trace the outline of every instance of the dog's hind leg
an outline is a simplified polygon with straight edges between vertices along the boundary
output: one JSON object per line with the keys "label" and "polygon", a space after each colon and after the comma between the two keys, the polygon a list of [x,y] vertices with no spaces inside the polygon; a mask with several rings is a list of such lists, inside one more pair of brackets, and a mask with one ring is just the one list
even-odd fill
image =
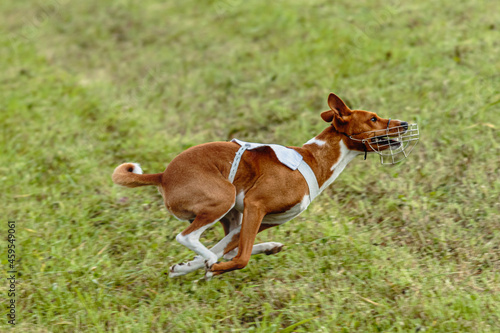
{"label": "dog's hind leg", "polygon": [[193,260],[189,261],[190,262],[176,264],[170,267],[169,270],[169,277],[172,277],[171,278],[184,275],[199,269],[205,267],[205,261],[202,256],[196,255]]}
{"label": "dog's hind leg", "polygon": [[[176,236],[176,240],[181,244],[187,247],[198,254],[204,260],[214,264],[217,260],[217,257],[199,241],[199,239],[203,232],[216,223],[219,217],[214,217],[209,214],[199,214],[188,228]],[[175,273],[181,273],[177,275],[183,275],[181,274],[183,263],[170,267],[171,277],[175,276]]]}
{"label": "dog's hind leg", "polygon": [[224,227],[225,237],[220,241],[213,247],[212,246],[211,251],[215,253],[219,259],[222,257],[226,248],[236,236],[239,238],[240,230],[241,232],[242,213],[233,208],[221,221]]}
{"label": "dog's hind leg", "polygon": [[[206,267],[210,263],[200,255],[196,255],[194,259],[188,262],[184,263],[177,264],[170,267],[169,277],[175,277],[187,274],[198,269]],[[230,243],[234,236],[238,236],[239,239],[240,226],[238,228],[232,231],[214,246],[210,250],[217,259],[214,260],[216,261],[223,256],[223,252],[225,247]]]}
{"label": "dog's hind leg", "polygon": [[242,213],[237,210],[237,209],[234,208],[226,214],[220,221],[223,226],[226,237],[232,230],[241,226],[242,218]]}
{"label": "dog's hind leg", "polygon": [[[199,191],[197,196],[189,198],[193,201],[189,209],[195,216],[194,221],[183,231],[176,236],[176,240],[181,244],[187,247],[202,257],[205,262],[209,267],[218,261],[217,255],[204,246],[199,239],[203,232],[220,220],[223,217],[234,207],[236,194],[234,186],[226,180],[221,181],[215,178],[204,179],[204,187]],[[184,265],[175,265],[170,268],[171,276],[175,276],[175,273],[179,270],[176,266],[180,267]],[[174,201],[171,197],[168,201]],[[189,199],[180,197],[185,200]]]}
{"label": "dog's hind leg", "polygon": [[[241,220],[242,214],[233,208],[226,216],[221,219],[221,222],[227,235],[213,247],[210,250],[219,258],[223,257],[228,260],[234,258],[238,252],[237,244],[239,243],[239,239],[241,228]],[[194,271],[205,267],[205,261],[202,256],[197,255],[194,259],[188,262],[175,265],[171,267],[169,277],[175,277],[187,274]],[[252,249],[251,255],[264,253],[267,255],[275,254],[281,251],[284,245],[277,242],[267,242],[265,243],[255,244]],[[260,227],[258,232],[260,232],[276,225],[272,224],[262,224]]]}
{"label": "dog's hind leg", "polygon": [[[209,250],[217,256],[217,259],[221,258],[226,247],[231,241],[235,235],[239,235],[241,227],[241,220],[242,214],[236,210],[233,209],[220,220],[223,225],[226,236],[213,247]],[[174,265],[170,268],[170,277],[174,277],[187,274],[198,269],[205,267],[205,259],[201,256],[197,254],[194,259],[188,262]]]}

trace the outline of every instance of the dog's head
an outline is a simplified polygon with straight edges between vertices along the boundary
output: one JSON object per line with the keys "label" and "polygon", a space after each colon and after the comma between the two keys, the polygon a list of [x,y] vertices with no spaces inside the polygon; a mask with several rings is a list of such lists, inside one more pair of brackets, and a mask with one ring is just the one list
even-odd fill
{"label": "dog's head", "polygon": [[401,146],[401,142],[395,139],[391,139],[391,136],[395,138],[408,131],[408,123],[404,121],[380,118],[375,112],[360,110],[352,110],[336,95],[331,92],[328,98],[328,103],[330,110],[322,112],[321,116],[324,121],[328,122],[339,132],[351,140],[344,140],[349,149],[364,152],[380,152],[389,149],[395,149]]}

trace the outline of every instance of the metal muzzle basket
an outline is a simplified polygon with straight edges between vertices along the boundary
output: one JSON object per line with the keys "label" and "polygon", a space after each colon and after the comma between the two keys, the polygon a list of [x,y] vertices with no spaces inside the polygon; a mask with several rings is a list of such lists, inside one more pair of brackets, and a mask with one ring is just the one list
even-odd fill
{"label": "metal muzzle basket", "polygon": [[[409,124],[405,126],[398,126],[386,129],[366,132],[350,136],[351,139],[361,142],[369,146],[372,150],[380,155],[382,164],[394,164],[406,159],[418,142],[419,138],[419,129],[417,124]],[[357,136],[363,138],[356,138]]]}

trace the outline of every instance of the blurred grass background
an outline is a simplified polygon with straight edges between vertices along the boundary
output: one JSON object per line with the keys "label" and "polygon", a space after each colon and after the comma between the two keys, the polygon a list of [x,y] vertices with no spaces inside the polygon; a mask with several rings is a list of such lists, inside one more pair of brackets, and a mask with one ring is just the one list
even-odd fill
{"label": "blurred grass background", "polygon": [[[2,214],[7,235],[7,220],[17,220],[18,287],[16,332],[275,332],[283,329],[289,332],[495,332],[500,329],[499,181],[500,75],[500,3],[495,1],[336,1],[261,1],[221,0],[201,2],[121,1],[25,0],[0,3],[0,77]],[[356,159],[301,217],[259,235],[259,240],[285,242],[285,250],[275,256],[254,256],[247,268],[201,283],[202,271],[172,280],[165,275],[170,265],[193,257],[191,252],[175,242],[175,235],[187,226],[167,214],[156,188],[125,189],[114,186],[109,176],[119,162],[139,161],[146,173],[160,172],[179,152],[195,144],[237,137],[248,141],[300,145],[327,126],[319,117],[330,91],[339,94],[352,108],[372,110],[380,115],[420,123],[422,140],[404,164],[392,167],[380,166],[377,156]],[[223,237],[222,227],[216,226],[203,236],[208,247]],[[1,283],[0,299],[7,304],[7,283]],[[6,308],[2,306],[1,329],[7,329]],[[1,259],[7,275],[6,242]]]}

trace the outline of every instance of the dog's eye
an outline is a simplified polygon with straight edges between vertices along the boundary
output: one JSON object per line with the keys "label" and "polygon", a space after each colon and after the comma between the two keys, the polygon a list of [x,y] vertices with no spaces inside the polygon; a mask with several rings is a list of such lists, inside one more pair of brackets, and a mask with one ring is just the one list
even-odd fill
{"label": "dog's eye", "polygon": [[376,117],[372,117],[370,120],[373,122],[376,122],[377,120],[377,118]]}

